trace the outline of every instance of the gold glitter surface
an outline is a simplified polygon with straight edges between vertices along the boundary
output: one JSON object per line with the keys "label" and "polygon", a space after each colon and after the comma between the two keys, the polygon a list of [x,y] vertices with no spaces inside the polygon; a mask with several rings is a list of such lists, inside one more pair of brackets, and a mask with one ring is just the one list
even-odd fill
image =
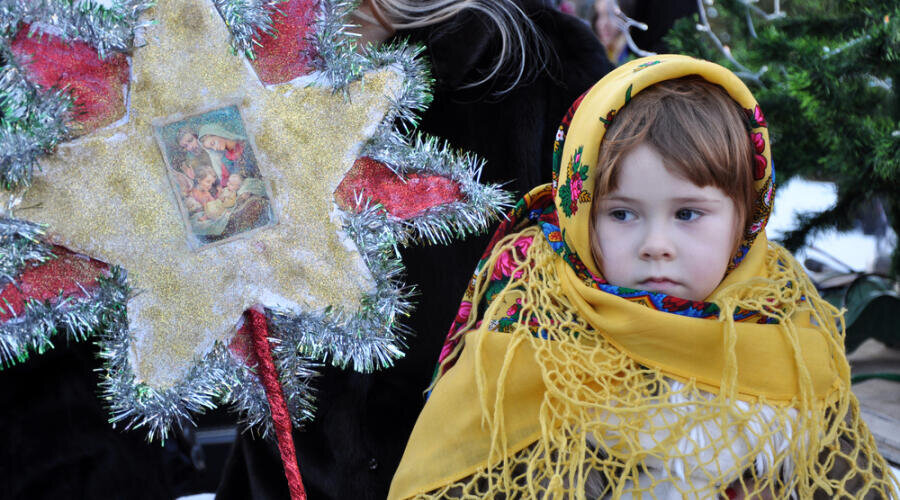
{"label": "gold glitter surface", "polygon": [[[332,194],[388,108],[388,91],[401,81],[396,72],[384,71],[368,75],[362,84],[352,85],[349,101],[327,88],[291,86],[264,88],[242,58],[231,55],[226,27],[211,3],[194,0],[161,0],[149,14],[159,22],[146,30],[147,45],[135,50],[128,122],[118,128],[101,130],[60,147],[56,154],[47,158],[21,206],[39,205],[15,215],[50,225],[52,237],[69,248],[124,267],[134,288],[139,292],[127,305],[133,340],[132,360],[138,379],[158,388],[170,386],[217,341],[227,341],[243,310],[255,303],[317,310],[329,305],[352,312],[358,309],[361,295],[374,289],[373,281],[354,245],[340,230]],[[246,128],[255,145],[260,171],[272,184],[277,225],[237,240],[195,252],[189,248],[186,231],[167,177],[165,163],[153,135],[151,121],[178,113],[189,114],[236,101],[241,106]]]}

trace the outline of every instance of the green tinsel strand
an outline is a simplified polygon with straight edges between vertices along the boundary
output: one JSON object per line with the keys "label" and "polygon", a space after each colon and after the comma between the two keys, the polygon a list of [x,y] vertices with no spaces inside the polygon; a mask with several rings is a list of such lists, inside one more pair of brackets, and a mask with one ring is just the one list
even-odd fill
{"label": "green tinsel strand", "polygon": [[13,282],[26,263],[40,263],[54,257],[52,249],[40,241],[44,233],[44,226],[25,221],[0,217],[0,284]]}
{"label": "green tinsel strand", "polygon": [[0,58],[3,62],[0,72],[0,183],[8,190],[18,186],[30,184],[33,170],[38,167],[37,158],[51,150],[70,133],[67,124],[73,104],[72,98],[64,90],[55,88],[44,89],[28,81],[21,66],[14,58],[5,40],[0,37]]}
{"label": "green tinsel strand", "polygon": [[151,0],[116,0],[110,8],[91,0],[0,0],[0,31],[12,37],[22,24],[29,24],[31,32],[41,32],[57,36],[66,41],[82,41],[94,47],[102,59],[115,52],[126,52],[132,49],[136,32],[153,22],[141,19],[142,14],[156,3]]}
{"label": "green tinsel strand", "polygon": [[272,15],[279,12],[277,5],[287,0],[214,0],[214,4],[223,18],[232,36],[232,50],[235,54],[242,53],[251,60],[255,58],[254,45],[261,45],[257,38],[261,36],[276,37],[278,32],[272,21]]}
{"label": "green tinsel strand", "polygon": [[24,311],[12,319],[0,323],[0,367],[7,366],[26,360],[30,353],[42,353],[53,346],[51,338],[61,330],[72,341],[82,341],[93,335],[104,323],[109,300],[118,300],[125,296],[120,294],[112,295],[101,287],[102,289],[88,293],[83,297],[63,297],[61,293],[53,300],[40,301],[36,300],[26,300]]}
{"label": "green tinsel strand", "polygon": [[328,83],[333,87],[335,92],[341,92],[348,96],[347,86],[360,78],[366,69],[371,69],[367,63],[365,57],[357,52],[355,38],[346,31],[351,25],[344,23],[356,6],[357,2],[350,0],[321,0],[320,13],[316,21],[316,27],[310,41],[315,47],[318,57],[314,64],[315,69],[321,72],[324,81]]}

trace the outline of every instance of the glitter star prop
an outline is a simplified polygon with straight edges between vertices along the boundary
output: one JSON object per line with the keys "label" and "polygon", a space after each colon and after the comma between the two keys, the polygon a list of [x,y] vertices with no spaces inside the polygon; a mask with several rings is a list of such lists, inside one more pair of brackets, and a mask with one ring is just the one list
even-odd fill
{"label": "glitter star prop", "polygon": [[[128,318],[136,341],[133,352],[136,377],[151,387],[171,387],[195,358],[201,357],[214,342],[226,340],[245,309],[258,302],[290,309],[317,310],[329,306],[352,311],[375,284],[354,245],[344,235],[330,197],[355,160],[363,141],[372,134],[388,109],[389,84],[398,85],[396,76],[388,72],[373,74],[350,88],[350,100],[321,87],[264,89],[241,59],[228,54],[228,34],[217,12],[196,1],[161,1],[153,12],[159,23],[148,31],[148,45],[135,52],[133,62],[134,80],[128,123],[64,145],[43,161],[43,171],[26,194],[22,206],[38,205],[21,215],[50,226],[54,243],[127,269],[132,286],[142,291],[128,302]],[[238,242],[197,251],[191,250],[152,127],[153,120],[179,113],[189,115],[205,108],[235,102],[242,109],[248,134],[255,138],[262,174],[271,180],[277,224]]]}
{"label": "glitter star prop", "polygon": [[[285,389],[295,424],[312,413],[306,380],[316,359],[369,371],[402,355],[395,315],[406,312],[408,292],[397,281],[401,268],[394,247],[418,238],[443,242],[448,236],[481,229],[509,198],[493,186],[477,186],[477,159],[452,154],[447,146],[429,138],[406,139],[392,124],[423,104],[421,79],[411,84],[407,74],[415,70],[408,49],[396,46],[361,58],[349,51],[338,23],[349,6],[325,1],[317,30],[320,72],[315,75],[333,86],[303,86],[311,80],[265,88],[242,58],[230,54],[228,29],[213,5],[195,0],[168,0],[150,10],[157,23],[145,30],[146,45],[133,52],[129,110],[124,122],[64,144],[41,162],[42,170],[26,193],[13,194],[17,220],[4,219],[0,235],[16,243],[1,267],[12,270],[28,258],[45,258],[33,243],[40,230],[28,225],[29,220],[48,225],[44,240],[115,265],[97,284],[51,303],[25,303],[3,327],[34,325],[26,343],[39,351],[47,343],[52,317],[76,331],[105,325],[101,354],[108,362],[103,388],[116,421],[123,420],[164,436],[169,424],[222,402],[233,403],[246,412],[251,423],[265,423],[265,398],[241,354],[235,326],[244,310],[256,303],[264,304],[276,342],[273,349]],[[197,212],[187,221],[186,195],[180,194],[166,166],[167,152],[157,141],[165,124],[230,109],[238,109],[247,156],[254,158],[262,178],[268,180],[271,217],[277,223],[198,249],[190,243]],[[458,185],[447,204],[399,218],[359,192],[353,210],[341,211],[331,195],[361,153],[419,183],[421,171],[453,179]],[[224,152],[212,170],[225,185]],[[16,347],[0,337],[0,356]],[[322,44],[331,35],[340,43]],[[127,320],[119,312],[127,302]],[[210,145],[210,158],[221,152]]]}

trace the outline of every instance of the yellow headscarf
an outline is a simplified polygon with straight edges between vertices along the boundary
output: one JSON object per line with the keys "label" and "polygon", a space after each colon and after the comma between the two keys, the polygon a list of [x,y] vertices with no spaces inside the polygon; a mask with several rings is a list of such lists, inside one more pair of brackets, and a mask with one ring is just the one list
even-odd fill
{"label": "yellow headscarf", "polygon": [[[473,278],[442,359],[441,375],[418,421],[391,487],[390,498],[439,497],[547,496],[551,498],[652,495],[708,498],[743,493],[787,497],[888,495],[896,485],[859,415],[857,402],[850,391],[849,369],[843,349],[843,324],[841,314],[823,300],[787,251],[767,241],[764,230],[773,197],[773,174],[766,123],[752,94],[734,74],[718,65],[683,56],[659,56],[632,61],[612,71],[575,104],[556,138],[554,184],[535,189],[517,206]],[[706,302],[694,302],[607,285],[590,256],[589,223],[595,168],[602,137],[617,112],[642,90],[655,83],[694,74],[723,87],[747,113],[749,138],[755,146],[757,203],[731,270]]]}

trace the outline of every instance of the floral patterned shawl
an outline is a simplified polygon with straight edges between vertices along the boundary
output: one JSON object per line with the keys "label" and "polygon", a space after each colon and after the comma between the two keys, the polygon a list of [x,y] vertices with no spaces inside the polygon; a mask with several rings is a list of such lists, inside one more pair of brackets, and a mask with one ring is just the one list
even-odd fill
{"label": "floral patterned shawl", "polygon": [[[713,63],[682,56],[669,55],[635,60],[608,74],[574,104],[561,125],[554,144],[554,183],[536,188],[523,198],[494,236],[470,283],[442,353],[435,385],[414,430],[391,487],[390,498],[578,497],[681,496],[710,498],[737,494],[780,497],[887,495],[896,486],[859,415],[857,402],[850,391],[849,370],[843,348],[842,314],[824,301],[789,252],[767,240],[764,229],[772,208],[774,178],[766,120],[748,89],[733,73]],[[656,82],[695,74],[722,87],[745,111],[748,135],[755,152],[754,186],[757,198],[742,241],[722,282],[705,301],[690,301],[663,294],[620,287],[607,283],[591,258],[588,226],[596,163],[605,130],[635,95]]]}

